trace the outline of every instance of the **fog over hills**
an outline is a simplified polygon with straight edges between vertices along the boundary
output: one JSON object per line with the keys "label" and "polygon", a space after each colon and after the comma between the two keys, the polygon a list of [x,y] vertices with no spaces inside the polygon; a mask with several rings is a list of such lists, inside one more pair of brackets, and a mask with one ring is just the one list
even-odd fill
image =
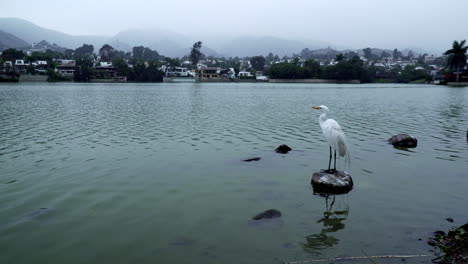
{"label": "fog over hills", "polygon": [[22,48],[27,46],[30,45],[30,44],[23,40],[19,38],[14,35],[0,30],[0,51],[9,48]]}
{"label": "fog over hills", "polygon": [[[113,36],[101,36],[85,35],[77,36],[68,34],[54,30],[41,27],[26,20],[15,18],[0,18],[0,29],[4,35],[0,35],[0,43],[9,42],[13,41],[17,44],[3,45],[2,49],[12,47],[19,47],[33,43],[37,43],[43,40],[68,48],[75,49],[85,43],[94,45],[96,51],[104,44],[109,44],[118,50],[129,51],[135,46],[145,46],[157,51],[161,55],[172,57],[181,57],[188,54],[193,43],[199,40],[203,42],[202,52],[209,56],[237,56],[242,57],[260,55],[266,55],[271,52],[277,55],[282,56],[296,54],[300,53],[304,48],[313,49],[323,49],[331,47],[337,50],[332,43],[316,40],[299,40],[268,36],[232,36],[228,35],[224,36],[209,35],[197,37],[190,36],[169,30],[157,28],[147,29],[129,29],[121,31]],[[412,48],[412,50],[420,54],[427,53],[431,53],[419,48]],[[377,54],[381,53],[384,49],[372,49]],[[387,53],[394,49],[386,49]],[[360,54],[363,50],[355,50]],[[402,52],[407,54],[408,50]]]}
{"label": "fog over hills", "polygon": [[91,43],[96,46],[103,45],[110,38],[102,36],[74,36],[61,32],[41,27],[35,24],[25,20],[16,18],[0,18],[0,30],[7,32],[14,35],[19,38],[24,40],[30,43],[40,42],[41,40],[45,40],[51,43],[56,43],[57,45],[69,48],[75,48],[80,46],[84,43]]}

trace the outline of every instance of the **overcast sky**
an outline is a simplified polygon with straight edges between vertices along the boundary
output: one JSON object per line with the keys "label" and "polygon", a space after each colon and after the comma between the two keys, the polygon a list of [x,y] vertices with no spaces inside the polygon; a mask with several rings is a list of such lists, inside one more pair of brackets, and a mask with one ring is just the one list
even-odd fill
{"label": "overcast sky", "polygon": [[468,38],[468,0],[261,0],[257,1],[251,0],[222,1],[216,0],[170,0],[160,1],[138,0],[125,1],[121,0],[16,0],[1,2],[0,17],[16,17],[28,20],[41,26],[71,34],[113,35],[122,30],[133,28],[150,28],[155,27],[169,29],[189,36],[207,34],[223,36],[236,35],[266,35],[294,39],[311,39],[329,42],[338,47],[362,48],[367,47],[393,48],[418,47],[435,50],[445,49],[453,40]]}

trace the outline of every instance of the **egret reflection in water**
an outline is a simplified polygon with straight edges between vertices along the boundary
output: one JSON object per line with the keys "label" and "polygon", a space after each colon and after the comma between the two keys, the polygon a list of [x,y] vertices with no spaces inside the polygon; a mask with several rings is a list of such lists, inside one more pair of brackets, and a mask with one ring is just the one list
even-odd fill
{"label": "egret reflection in water", "polygon": [[323,227],[320,233],[307,236],[305,242],[300,244],[302,245],[304,251],[316,255],[320,255],[322,251],[326,249],[334,246],[338,244],[340,240],[335,237],[330,235],[329,233],[333,233],[345,228],[345,224],[342,222],[346,220],[349,213],[349,206],[345,204],[344,209],[340,210],[333,210],[336,200],[336,195],[320,195],[325,198],[326,209],[324,213],[322,218],[315,223],[323,223]]}

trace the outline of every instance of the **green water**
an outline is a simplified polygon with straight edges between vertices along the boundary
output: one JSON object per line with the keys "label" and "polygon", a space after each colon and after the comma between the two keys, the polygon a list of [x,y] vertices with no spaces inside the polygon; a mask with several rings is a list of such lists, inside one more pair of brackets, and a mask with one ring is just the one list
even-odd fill
{"label": "green water", "polygon": [[[395,254],[427,254],[431,248],[424,242],[431,231],[465,223],[468,219],[468,143],[466,137],[468,126],[468,89],[437,86],[380,84],[367,85],[237,84],[59,84],[0,84],[0,263],[270,263],[328,257],[368,255]],[[347,135],[351,148],[351,172],[356,186],[349,194],[326,198],[314,195],[310,183],[311,173],[328,166],[328,147],[322,137],[318,121],[319,112],[309,107],[326,104]],[[387,138],[399,133],[408,133],[418,138],[418,148],[399,151],[386,143]],[[282,211],[282,218],[258,222],[249,219],[256,214],[271,207]],[[284,156],[273,151],[279,144],[287,144],[294,150]],[[244,163],[240,159],[261,156],[261,161]],[[426,263],[429,259],[418,259],[411,263]],[[452,225],[445,220],[448,216],[456,220]]]}

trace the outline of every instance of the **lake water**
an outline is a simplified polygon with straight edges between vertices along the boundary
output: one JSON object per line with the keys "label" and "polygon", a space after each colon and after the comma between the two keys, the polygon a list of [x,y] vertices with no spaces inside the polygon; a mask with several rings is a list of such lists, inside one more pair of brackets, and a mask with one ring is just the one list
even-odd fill
{"label": "lake water", "polygon": [[[430,232],[463,224],[468,220],[468,144],[466,136],[468,125],[468,88],[452,88],[440,86],[381,84],[357,85],[287,84],[4,84],[0,85],[0,263],[270,263],[332,257],[393,254],[432,254],[425,241]],[[356,186],[349,194],[326,198],[313,194],[310,182],[312,173],[328,166],[328,146],[322,137],[318,121],[319,112],[309,107],[325,104],[331,109],[330,116],[341,124],[351,146],[351,172]],[[418,138],[418,148],[405,150],[395,149],[385,141],[397,133],[408,133]],[[282,212],[282,218],[257,222],[250,220],[255,214],[274,207]],[[273,152],[279,144],[288,144],[294,150],[284,155]],[[240,160],[257,156],[262,160],[246,163]],[[427,263],[429,259],[412,259],[411,263]],[[400,259],[379,261],[379,263],[401,263]],[[456,220],[453,224],[446,221],[447,216]]]}

